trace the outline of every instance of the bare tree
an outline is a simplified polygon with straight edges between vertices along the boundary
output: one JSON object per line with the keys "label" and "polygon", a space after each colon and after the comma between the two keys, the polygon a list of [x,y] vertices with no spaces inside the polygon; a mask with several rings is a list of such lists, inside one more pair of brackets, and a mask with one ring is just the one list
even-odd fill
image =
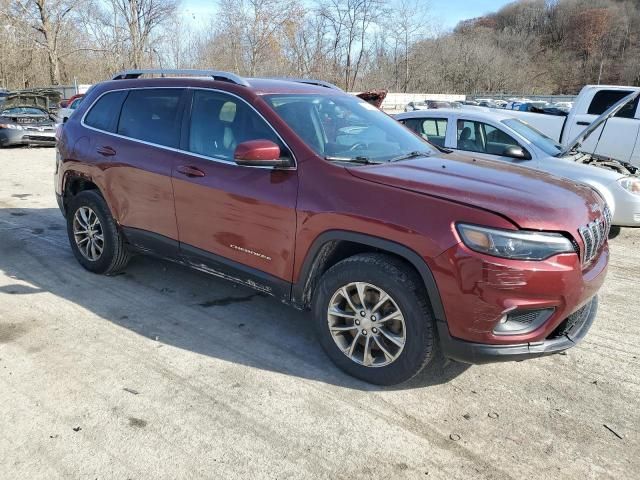
{"label": "bare tree", "polygon": [[364,60],[369,52],[368,36],[372,26],[376,24],[387,12],[386,8],[387,4],[384,0],[326,0],[320,7],[320,15],[326,19],[330,27],[333,38],[334,69],[342,71],[342,84],[348,90],[354,90]]}
{"label": "bare tree", "polygon": [[118,26],[122,21],[126,29],[129,48],[129,63],[132,68],[139,68],[143,66],[145,54],[150,51],[150,40],[155,30],[175,15],[177,6],[176,0],[110,0],[110,4],[114,14],[114,21]]}
{"label": "bare tree", "polygon": [[72,11],[79,6],[80,2],[69,0],[10,0],[8,11],[4,12],[4,17],[12,19],[15,23],[25,25],[34,32],[32,39],[35,44],[46,52],[48,62],[49,78],[50,83],[56,85],[60,84],[61,77],[60,72],[60,48],[59,41],[61,36],[71,25],[70,21]]}
{"label": "bare tree", "polygon": [[429,31],[429,26],[427,21],[428,3],[420,0],[399,0],[395,5],[386,23],[391,36],[394,66],[394,82],[395,90],[407,92],[409,86],[411,73],[411,65],[409,60],[411,47],[420,39],[425,37]]}

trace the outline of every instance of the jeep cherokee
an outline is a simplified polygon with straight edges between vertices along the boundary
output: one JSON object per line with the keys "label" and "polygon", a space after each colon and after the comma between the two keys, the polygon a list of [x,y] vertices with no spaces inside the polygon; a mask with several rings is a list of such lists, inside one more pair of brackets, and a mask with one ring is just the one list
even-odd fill
{"label": "jeep cherokee", "polygon": [[[58,132],[55,188],[59,205],[67,220],[70,245],[81,266],[95,273],[111,274],[124,268],[133,252],[156,255],[253,288],[312,313],[319,340],[329,357],[347,373],[374,384],[395,384],[415,376],[432,358],[438,344],[446,357],[469,363],[525,359],[563,351],[578,342],[590,328],[597,309],[597,292],[604,280],[609,256],[607,241],[610,217],[603,200],[592,188],[532,170],[454,154],[428,143],[373,106],[326,83],[309,80],[246,79],[229,73],[209,71],[128,71],[92,88],[76,112]],[[163,78],[140,78],[162,72]]]}

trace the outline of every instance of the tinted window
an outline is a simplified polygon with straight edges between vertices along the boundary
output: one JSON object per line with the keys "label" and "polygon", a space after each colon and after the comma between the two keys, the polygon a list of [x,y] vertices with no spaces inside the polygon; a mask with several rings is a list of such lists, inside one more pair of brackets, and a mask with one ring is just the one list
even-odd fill
{"label": "tinted window", "polygon": [[[596,93],[590,105],[587,113],[590,114],[599,115],[603,113],[617,102],[633,92],[629,91],[609,90],[604,90]],[[637,108],[639,99],[637,98],[632,102],[628,103],[614,116],[618,117],[629,118],[634,118]]]}
{"label": "tinted window", "polygon": [[104,94],[92,107],[85,118],[84,123],[89,126],[102,130],[110,132],[114,132],[117,121],[117,117],[122,101],[126,95],[126,91],[115,91]]}
{"label": "tinted window", "polygon": [[241,100],[218,92],[195,90],[193,96],[193,100],[189,132],[189,151],[199,154],[224,160],[233,161],[235,149],[239,143],[251,140],[269,140],[280,146],[282,158],[290,156],[284,145],[272,129],[257,113]]}
{"label": "tinted window", "polygon": [[152,143],[176,148],[179,143],[181,120],[181,113],[179,107],[183,89],[141,89],[130,91],[123,105],[118,124],[117,134]]}
{"label": "tinted window", "polygon": [[480,122],[459,120],[457,128],[458,149],[468,151],[498,155],[503,155],[506,148],[513,146],[520,147],[519,143],[509,135],[501,130],[488,124]]}

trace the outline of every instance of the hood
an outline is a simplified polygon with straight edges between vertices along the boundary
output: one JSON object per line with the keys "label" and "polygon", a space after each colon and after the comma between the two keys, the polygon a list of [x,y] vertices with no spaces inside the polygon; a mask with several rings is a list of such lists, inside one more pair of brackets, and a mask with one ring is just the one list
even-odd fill
{"label": "hood", "polygon": [[58,91],[49,89],[31,89],[12,92],[6,98],[3,108],[24,107],[37,107],[45,110],[49,112],[57,106],[61,99],[61,95]]}
{"label": "hood", "polygon": [[43,110],[43,115],[47,115],[47,97],[35,95],[28,95],[18,94],[8,96],[2,106],[3,109],[7,109],[19,107],[25,107],[38,108]]}
{"label": "hood", "polygon": [[640,94],[640,88],[620,100],[604,112],[598,117],[574,139],[568,143],[562,151],[557,156],[562,156],[566,155],[573,150],[578,148],[584,141],[606,121],[617,113],[628,103],[635,100]]}
{"label": "hood", "polygon": [[495,161],[475,159],[462,155],[448,154],[444,156],[425,157],[404,161],[359,167],[346,167],[350,173],[358,178],[444,199],[491,211],[509,219],[521,228],[555,231],[567,231],[577,236],[577,229],[602,215],[604,201],[591,187],[538,171]]}

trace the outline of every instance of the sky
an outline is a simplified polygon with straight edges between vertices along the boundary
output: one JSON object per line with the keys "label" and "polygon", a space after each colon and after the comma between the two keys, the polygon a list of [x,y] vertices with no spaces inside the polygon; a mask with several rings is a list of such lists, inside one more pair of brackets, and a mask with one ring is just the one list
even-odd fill
{"label": "sky", "polygon": [[[514,0],[429,0],[429,13],[432,22],[446,29],[451,29],[461,20],[477,17],[497,10],[503,6]],[[217,2],[214,0],[182,0],[182,6],[181,8],[183,16],[186,20],[200,23],[215,12]]]}

